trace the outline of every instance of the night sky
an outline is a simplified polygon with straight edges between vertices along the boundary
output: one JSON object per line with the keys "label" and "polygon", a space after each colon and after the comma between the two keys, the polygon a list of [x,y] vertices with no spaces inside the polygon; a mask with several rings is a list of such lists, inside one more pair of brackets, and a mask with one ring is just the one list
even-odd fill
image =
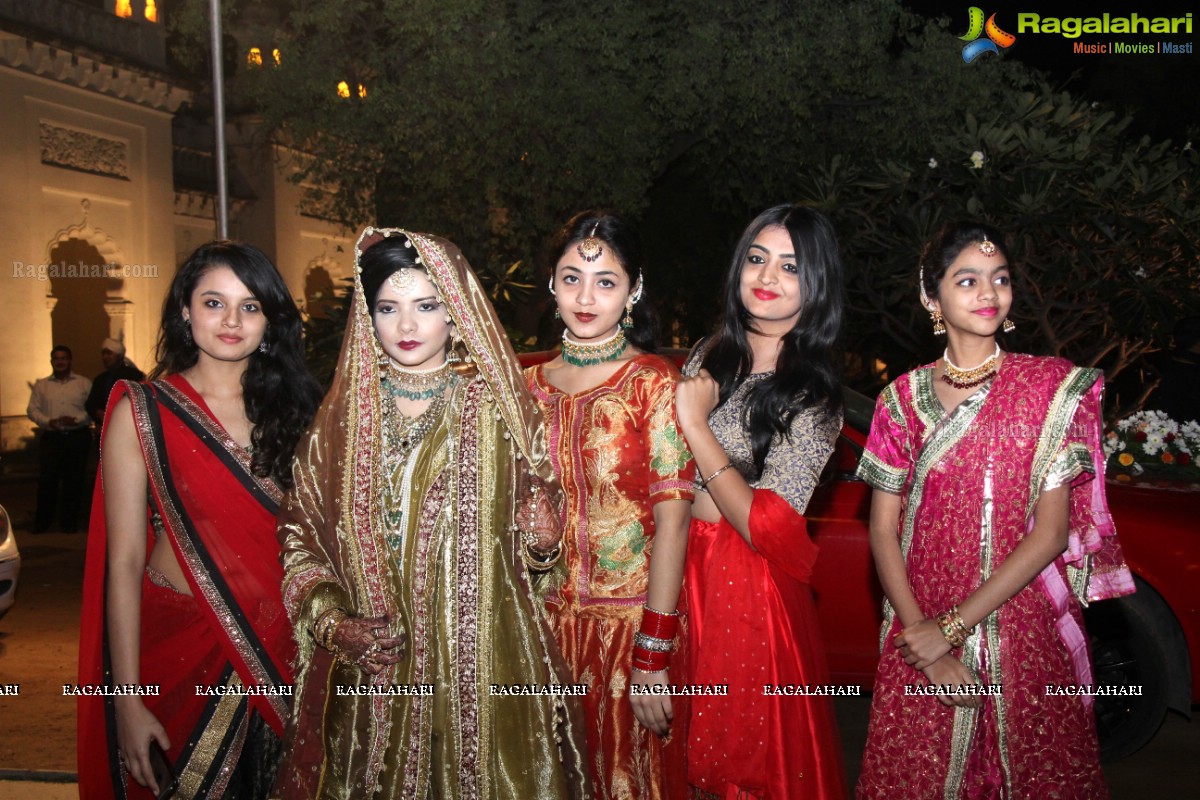
{"label": "night sky", "polygon": [[[973,5],[982,9],[986,17],[995,14],[998,27],[1017,36],[1017,41],[999,57],[1014,58],[1045,72],[1055,86],[1111,105],[1114,110],[1132,112],[1136,131],[1181,141],[1200,134],[1200,20],[1200,5],[1191,0],[1159,0],[1152,2],[1053,0],[1005,0],[948,2],[944,0],[905,0],[905,5],[924,16],[949,18],[949,30],[958,36],[968,32],[968,9]],[[1036,13],[1043,17],[1098,17],[1107,12],[1110,16],[1179,17],[1192,12],[1192,33],[1139,35],[1125,34],[1084,34],[1073,40],[1058,34],[1022,34],[1018,32],[1017,13]],[[1073,42],[1087,43],[1106,42],[1172,42],[1192,45],[1192,54],[1074,54]],[[990,53],[981,58],[996,58]]]}

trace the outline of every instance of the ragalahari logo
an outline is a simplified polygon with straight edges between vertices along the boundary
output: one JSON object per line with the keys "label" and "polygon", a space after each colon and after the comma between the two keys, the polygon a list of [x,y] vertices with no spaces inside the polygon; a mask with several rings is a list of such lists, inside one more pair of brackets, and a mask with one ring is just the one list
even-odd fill
{"label": "ragalahari logo", "polygon": [[[999,55],[999,48],[1009,48],[1016,40],[1015,36],[1000,29],[995,21],[995,13],[988,17],[985,25],[983,9],[977,7],[969,7],[969,31],[959,39],[969,42],[963,49],[962,55],[965,62],[970,63],[982,55],[989,52]],[[986,33],[987,39],[980,39],[981,34]]]}

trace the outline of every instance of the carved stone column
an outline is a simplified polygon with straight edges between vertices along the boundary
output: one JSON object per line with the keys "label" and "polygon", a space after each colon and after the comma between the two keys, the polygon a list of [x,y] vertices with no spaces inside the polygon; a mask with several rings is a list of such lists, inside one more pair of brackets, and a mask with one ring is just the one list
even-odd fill
{"label": "carved stone column", "polygon": [[135,303],[126,299],[110,297],[104,304],[104,308],[109,318],[109,336],[124,343],[127,353],[137,353],[141,352],[137,345],[132,318],[135,312]]}

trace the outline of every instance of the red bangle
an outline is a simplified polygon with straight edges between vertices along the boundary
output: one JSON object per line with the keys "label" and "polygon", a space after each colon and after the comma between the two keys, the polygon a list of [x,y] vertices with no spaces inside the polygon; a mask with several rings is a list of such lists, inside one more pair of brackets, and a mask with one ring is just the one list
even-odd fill
{"label": "red bangle", "polygon": [[669,664],[669,653],[653,652],[636,646],[633,651],[632,666],[637,669],[648,672],[655,672],[663,670],[667,668]]}
{"label": "red bangle", "polygon": [[654,638],[665,639],[674,639],[678,629],[679,619],[678,612],[671,614],[666,614],[644,606],[639,631]]}

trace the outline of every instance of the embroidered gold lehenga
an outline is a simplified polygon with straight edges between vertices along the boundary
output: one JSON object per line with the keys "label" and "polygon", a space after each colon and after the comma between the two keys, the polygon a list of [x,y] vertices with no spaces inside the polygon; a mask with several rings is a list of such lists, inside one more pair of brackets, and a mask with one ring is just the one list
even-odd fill
{"label": "embroidered gold lehenga", "polygon": [[[485,294],[456,246],[438,237],[367,228],[359,239],[355,257],[386,236],[403,235],[410,239],[465,344],[474,375],[457,375],[421,441],[398,447],[388,432],[379,372],[380,353],[359,279],[334,383],[296,457],[294,488],[279,516],[285,572],[283,597],[299,646],[295,716],[276,794],[285,797],[357,798],[565,798],[587,796],[583,740],[573,699],[545,693],[543,687],[571,684],[534,595],[534,576],[523,563],[520,535],[514,531],[516,505],[535,477],[554,485],[541,424],[517,361]],[[336,660],[313,640],[313,622],[333,607],[361,617],[390,616],[408,636],[406,657],[373,678],[354,664]],[[505,695],[502,688],[517,685],[535,693]]]}

